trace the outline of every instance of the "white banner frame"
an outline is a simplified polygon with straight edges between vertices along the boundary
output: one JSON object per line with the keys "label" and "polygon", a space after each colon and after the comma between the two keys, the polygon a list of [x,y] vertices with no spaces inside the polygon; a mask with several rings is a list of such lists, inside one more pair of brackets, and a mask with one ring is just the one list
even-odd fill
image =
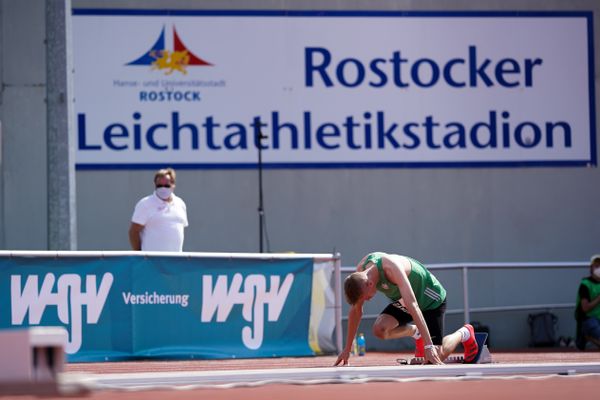
{"label": "white banner frame", "polygon": [[[258,134],[264,134],[261,168],[394,168],[532,167],[597,166],[593,29],[593,12],[548,11],[405,12],[385,11],[269,11],[73,9],[77,134],[76,169],[154,169],[168,165],[180,169],[258,168]],[[178,65],[174,56],[184,51],[191,53],[191,60]],[[213,31],[219,45],[196,40],[196,36],[209,37]],[[225,55],[238,40],[234,58],[226,59]],[[377,40],[379,34],[394,32],[394,38]],[[340,39],[354,30],[360,31],[346,41]],[[158,90],[147,89],[155,80]],[[410,34],[410,39],[402,40],[402,32]],[[235,26],[237,36],[227,34]],[[267,124],[257,130],[255,123]],[[162,56],[165,65],[156,64]],[[252,46],[252,39],[263,41]]]}

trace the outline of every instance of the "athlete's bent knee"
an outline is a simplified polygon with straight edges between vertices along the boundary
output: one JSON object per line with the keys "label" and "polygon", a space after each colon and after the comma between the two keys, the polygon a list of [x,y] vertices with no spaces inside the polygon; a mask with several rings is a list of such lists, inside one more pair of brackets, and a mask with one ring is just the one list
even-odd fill
{"label": "athlete's bent knee", "polygon": [[375,324],[373,327],[372,331],[375,337],[379,338],[380,339],[386,339],[388,335],[388,333],[386,329],[383,326]]}

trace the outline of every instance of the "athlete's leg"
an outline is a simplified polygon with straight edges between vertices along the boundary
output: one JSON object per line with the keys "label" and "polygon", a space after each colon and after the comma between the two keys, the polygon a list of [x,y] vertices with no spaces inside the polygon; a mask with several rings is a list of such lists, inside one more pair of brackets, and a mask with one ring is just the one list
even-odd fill
{"label": "athlete's leg", "polygon": [[454,344],[454,338],[447,337],[443,337],[444,327],[444,321],[446,306],[445,300],[438,308],[431,310],[423,311],[423,316],[427,325],[433,344],[438,347],[438,355],[443,362],[452,351],[448,352],[445,349],[452,346],[456,347],[457,344],[460,343],[460,336],[456,344]]}
{"label": "athlete's leg", "polygon": [[453,333],[444,337],[442,345],[439,352],[440,357],[442,361],[454,352],[459,343],[462,343],[464,350],[464,361],[468,363],[472,362],[475,358],[478,352],[478,345],[475,338],[473,327],[469,324],[465,324],[465,325]]}
{"label": "athlete's leg", "polygon": [[373,326],[373,334],[380,339],[394,339],[414,335],[417,330],[414,326],[408,323],[412,321],[412,317],[402,305],[399,301],[397,301],[388,305],[377,318]]}
{"label": "athlete's leg", "polygon": [[443,361],[454,352],[456,348],[461,342],[462,338],[462,334],[458,330],[448,335],[443,338],[442,344],[440,347],[439,355],[441,360]]}
{"label": "athlete's leg", "polygon": [[387,314],[380,314],[373,325],[373,334],[380,339],[395,339],[414,335],[416,331],[416,327],[411,324],[400,325],[396,318]]}

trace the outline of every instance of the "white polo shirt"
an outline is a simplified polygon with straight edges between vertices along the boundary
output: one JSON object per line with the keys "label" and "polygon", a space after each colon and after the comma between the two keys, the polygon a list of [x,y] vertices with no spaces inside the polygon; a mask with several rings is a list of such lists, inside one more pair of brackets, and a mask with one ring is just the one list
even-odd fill
{"label": "white polo shirt", "polygon": [[137,203],[131,221],[144,226],[144,228],[141,233],[141,251],[166,251],[181,252],[183,248],[184,234],[184,228],[188,226],[187,212],[185,202],[174,194],[172,194],[172,202],[163,201],[154,193],[143,198]]}

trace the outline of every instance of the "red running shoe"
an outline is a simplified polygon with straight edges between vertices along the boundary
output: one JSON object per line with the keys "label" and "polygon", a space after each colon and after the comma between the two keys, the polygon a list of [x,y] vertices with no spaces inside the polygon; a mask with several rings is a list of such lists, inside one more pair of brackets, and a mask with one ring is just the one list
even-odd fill
{"label": "red running shoe", "polygon": [[473,326],[470,324],[466,324],[463,326],[469,330],[470,336],[466,341],[462,343],[464,348],[464,363],[472,363],[477,355],[478,351],[478,345],[476,340]]}
{"label": "red running shoe", "polygon": [[424,347],[424,342],[422,337],[417,338],[419,339],[415,339],[415,358],[423,357],[425,356]]}

